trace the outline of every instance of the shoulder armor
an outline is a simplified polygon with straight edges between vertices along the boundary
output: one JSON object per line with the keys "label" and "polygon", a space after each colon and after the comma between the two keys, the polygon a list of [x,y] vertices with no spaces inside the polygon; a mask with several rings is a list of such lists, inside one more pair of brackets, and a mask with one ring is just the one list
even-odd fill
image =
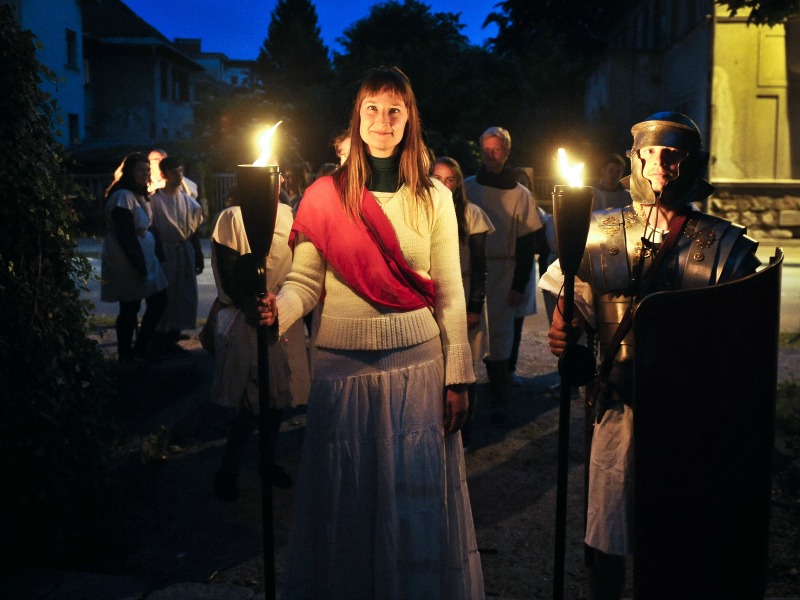
{"label": "shoulder armor", "polygon": [[708,286],[731,280],[754,271],[759,262],[754,256],[758,243],[746,235],[746,229],[742,226],[717,217],[701,213],[696,213],[689,216],[678,250],[678,266],[682,274],[679,288],[684,289]]}

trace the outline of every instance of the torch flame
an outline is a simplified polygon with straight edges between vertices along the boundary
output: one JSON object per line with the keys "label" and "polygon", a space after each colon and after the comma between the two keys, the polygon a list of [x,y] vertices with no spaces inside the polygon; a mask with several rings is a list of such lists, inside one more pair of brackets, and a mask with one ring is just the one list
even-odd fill
{"label": "torch flame", "polygon": [[579,163],[574,165],[570,165],[567,159],[565,148],[559,148],[558,151],[559,167],[561,174],[567,181],[568,186],[573,187],[582,187],[582,178],[581,173],[585,163]]}
{"label": "torch flame", "polygon": [[277,128],[283,121],[279,121],[273,126],[262,134],[259,139],[259,145],[261,149],[261,155],[253,164],[253,166],[264,166],[278,162],[273,159],[271,146],[272,138]]}

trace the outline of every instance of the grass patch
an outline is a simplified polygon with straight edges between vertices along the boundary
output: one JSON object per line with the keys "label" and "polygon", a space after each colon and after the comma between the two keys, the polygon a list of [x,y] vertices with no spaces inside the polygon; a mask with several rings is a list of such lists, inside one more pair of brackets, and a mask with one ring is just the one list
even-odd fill
{"label": "grass patch", "polygon": [[779,335],[779,343],[781,347],[788,348],[800,348],[800,332],[784,332]]}

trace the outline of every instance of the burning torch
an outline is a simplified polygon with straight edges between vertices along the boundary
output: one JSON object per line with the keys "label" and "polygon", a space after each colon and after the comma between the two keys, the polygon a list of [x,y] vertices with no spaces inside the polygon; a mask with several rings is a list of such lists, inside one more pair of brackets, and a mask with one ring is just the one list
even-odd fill
{"label": "burning torch", "polygon": [[[575,279],[585,250],[594,199],[592,187],[582,186],[581,174],[583,163],[569,166],[564,148],[559,148],[558,153],[560,170],[569,185],[555,185],[553,195],[553,213],[558,257],[564,278],[563,299],[563,318],[566,323],[571,323],[574,313]],[[589,383],[595,372],[594,357],[589,349],[571,341],[559,359],[558,368],[561,379],[558,446],[556,526],[553,597],[558,600],[563,598],[566,516],[571,388]]]}
{"label": "burning torch", "polygon": [[[267,293],[267,261],[274,233],[280,187],[280,173],[278,165],[271,163],[271,139],[281,120],[261,136],[262,156],[252,164],[237,165],[237,196],[251,253],[240,257],[235,265],[237,277],[249,295],[264,297]],[[269,419],[270,404],[269,359],[269,328],[265,325],[258,325],[257,330],[260,471],[262,490],[263,534],[265,594],[268,599],[275,599],[275,579],[271,467],[273,463],[273,457]]]}

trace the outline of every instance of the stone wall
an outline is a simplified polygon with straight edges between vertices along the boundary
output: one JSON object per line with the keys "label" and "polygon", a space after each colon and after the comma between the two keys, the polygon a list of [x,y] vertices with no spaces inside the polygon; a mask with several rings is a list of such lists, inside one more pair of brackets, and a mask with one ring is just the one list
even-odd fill
{"label": "stone wall", "polygon": [[717,188],[716,192],[709,200],[709,212],[713,214],[747,227],[749,235],[757,239],[800,239],[800,187],[796,186],[792,189],[756,190],[728,190]]}

